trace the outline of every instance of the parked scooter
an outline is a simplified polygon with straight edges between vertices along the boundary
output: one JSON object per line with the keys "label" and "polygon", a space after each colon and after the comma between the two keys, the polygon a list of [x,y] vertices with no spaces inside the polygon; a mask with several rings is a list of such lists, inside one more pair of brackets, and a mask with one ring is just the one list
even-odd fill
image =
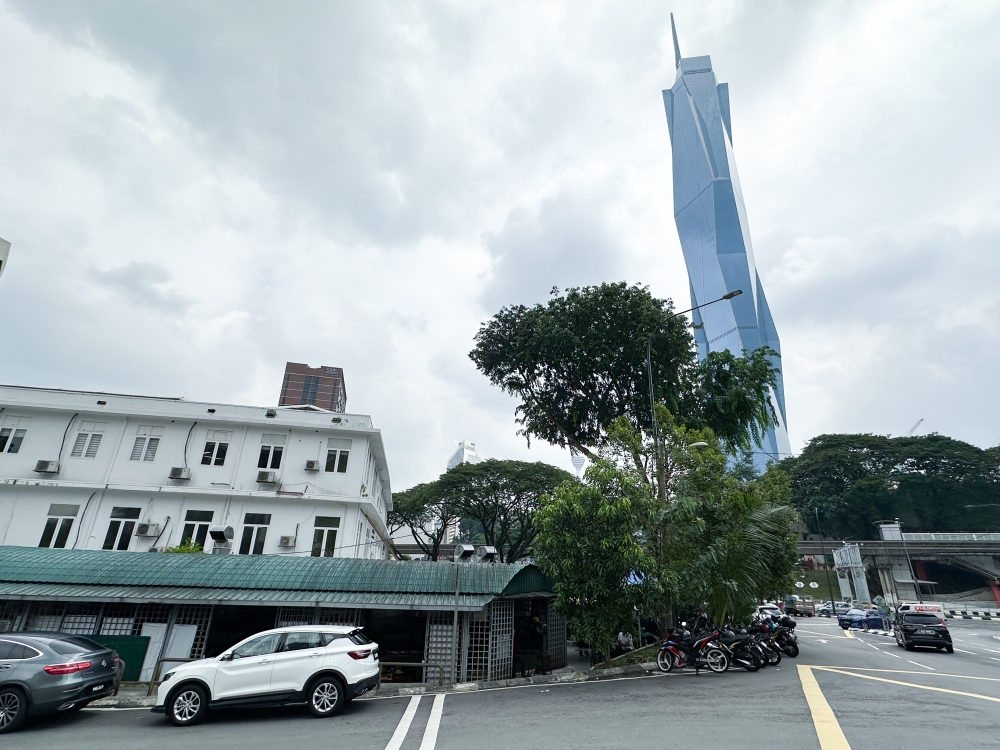
{"label": "parked scooter", "polygon": [[716,673],[723,673],[729,668],[730,660],[728,654],[717,642],[721,634],[716,628],[694,636],[682,627],[668,630],[667,637],[657,655],[657,666],[661,671],[669,673],[676,667],[693,667],[696,671],[707,668]]}

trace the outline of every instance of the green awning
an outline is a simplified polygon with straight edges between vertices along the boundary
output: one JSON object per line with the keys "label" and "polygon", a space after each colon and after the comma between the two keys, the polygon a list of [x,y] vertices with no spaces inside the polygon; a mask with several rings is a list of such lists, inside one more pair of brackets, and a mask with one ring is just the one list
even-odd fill
{"label": "green awning", "polygon": [[479,610],[498,596],[537,593],[544,596],[552,591],[552,582],[533,564],[463,564],[334,558],[148,553],[9,547],[0,547],[0,599],[207,603],[282,606],[321,606],[380,609],[450,610],[455,606],[456,572],[460,580],[459,609]]}

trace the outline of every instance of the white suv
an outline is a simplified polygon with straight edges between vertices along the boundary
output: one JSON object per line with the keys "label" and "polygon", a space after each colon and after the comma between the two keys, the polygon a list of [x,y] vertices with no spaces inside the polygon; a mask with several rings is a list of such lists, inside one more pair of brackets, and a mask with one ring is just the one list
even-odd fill
{"label": "white suv", "polygon": [[255,706],[306,703],[314,716],[327,717],[338,713],[346,702],[377,686],[379,679],[378,645],[369,639],[356,627],[330,626],[301,626],[280,628],[259,633],[245,640],[216,657],[183,664],[172,669],[163,677],[152,712],[165,714],[178,726],[192,725],[202,720],[209,709],[251,705]]}

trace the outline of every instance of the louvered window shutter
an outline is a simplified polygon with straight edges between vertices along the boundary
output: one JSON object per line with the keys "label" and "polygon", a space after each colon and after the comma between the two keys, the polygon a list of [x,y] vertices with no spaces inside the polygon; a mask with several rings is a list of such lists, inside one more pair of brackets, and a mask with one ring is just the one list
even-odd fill
{"label": "louvered window shutter", "polygon": [[77,436],[71,452],[71,457],[81,457],[88,437],[88,434],[84,432],[80,432]]}
{"label": "louvered window shutter", "polygon": [[130,456],[130,460],[137,461],[141,459],[146,440],[146,437],[137,437],[135,440],[132,451]]}
{"label": "louvered window shutter", "polygon": [[154,461],[158,445],[160,439],[156,437],[150,437],[143,457],[143,461],[148,462]]}
{"label": "louvered window shutter", "polygon": [[95,458],[97,454],[103,435],[100,433],[95,433],[91,435],[85,454],[85,458]]}

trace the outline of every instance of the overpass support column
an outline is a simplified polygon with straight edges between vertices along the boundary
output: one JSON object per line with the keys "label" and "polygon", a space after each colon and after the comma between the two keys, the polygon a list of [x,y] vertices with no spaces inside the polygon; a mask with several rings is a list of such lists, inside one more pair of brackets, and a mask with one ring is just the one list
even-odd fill
{"label": "overpass support column", "polygon": [[993,580],[995,581],[987,581],[990,587],[994,598],[997,604],[1000,605],[1000,582]]}

